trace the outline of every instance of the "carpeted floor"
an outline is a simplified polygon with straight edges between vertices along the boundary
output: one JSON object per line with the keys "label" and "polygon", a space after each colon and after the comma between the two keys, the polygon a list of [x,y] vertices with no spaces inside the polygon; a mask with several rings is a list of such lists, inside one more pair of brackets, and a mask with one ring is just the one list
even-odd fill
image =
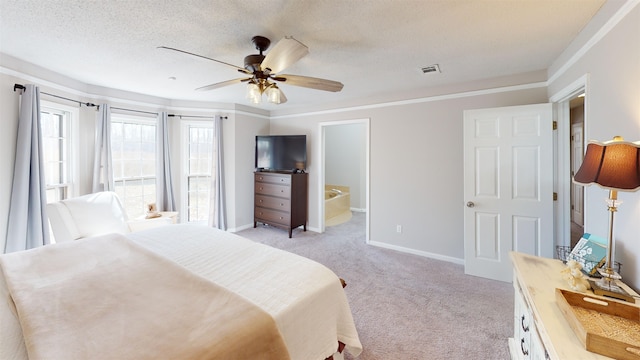
{"label": "carpeted floor", "polygon": [[[365,245],[365,214],[355,212],[353,218],[347,223],[327,228],[324,234],[294,230],[293,238],[289,239],[286,231],[266,226],[260,226],[239,232],[241,236],[304,256],[324,264],[347,282],[346,291],[364,350],[358,359],[367,360],[408,359],[509,359],[507,340],[513,333],[513,288],[511,284],[465,275],[463,266],[371,246]],[[348,355],[344,359],[354,359]]]}

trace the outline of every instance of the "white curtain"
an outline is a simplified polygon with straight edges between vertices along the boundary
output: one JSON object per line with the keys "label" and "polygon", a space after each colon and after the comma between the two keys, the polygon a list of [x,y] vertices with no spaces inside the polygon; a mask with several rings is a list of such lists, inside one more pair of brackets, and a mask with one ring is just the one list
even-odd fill
{"label": "white curtain", "polygon": [[48,218],[46,212],[46,193],[44,173],[42,161],[42,133],[40,119],[40,93],[38,87],[31,84],[27,84],[21,99],[20,108],[12,189],[10,203],[5,253],[29,249],[49,244]]}
{"label": "white curtain", "polygon": [[222,132],[222,116],[216,116],[214,120],[214,137],[212,163],[212,180],[210,192],[209,226],[221,229],[226,231],[226,218],[223,173],[223,155]]}
{"label": "white curtain", "polygon": [[156,184],[156,204],[158,211],[176,211],[175,201],[171,176],[170,155],[168,129],[168,116],[167,112],[161,112],[158,114],[157,129],[157,154],[156,171],[157,175]]}
{"label": "white curtain", "polygon": [[107,191],[114,191],[114,185],[111,146],[111,113],[109,104],[101,104],[96,118],[96,122],[94,164],[92,192]]}

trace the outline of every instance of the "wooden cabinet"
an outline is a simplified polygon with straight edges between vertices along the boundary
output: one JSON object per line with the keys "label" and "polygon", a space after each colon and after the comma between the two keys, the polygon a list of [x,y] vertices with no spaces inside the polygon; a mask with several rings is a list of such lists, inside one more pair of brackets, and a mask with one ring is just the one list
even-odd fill
{"label": "wooden cabinet", "polygon": [[[513,264],[514,273],[513,285],[515,293],[514,314],[514,337],[509,339],[509,348],[512,359],[579,359],[583,360],[596,359],[609,359],[609,358],[586,350],[568,323],[555,301],[555,288],[570,290],[566,281],[562,277],[561,271],[566,267],[560,260],[539,257],[520,253],[512,252],[510,256]],[[620,282],[618,283],[629,292],[636,295],[629,287]],[[599,298],[590,291],[589,296]]]}
{"label": "wooden cabinet", "polygon": [[535,359],[537,360],[550,359],[549,355],[541,341],[536,324],[533,320],[533,315],[531,310],[522,293],[521,284],[514,278],[515,299],[514,306],[514,336],[510,341],[510,350],[512,359]]}
{"label": "wooden cabinet", "polygon": [[289,238],[292,238],[292,229],[302,226],[305,232],[308,219],[308,174],[304,173],[300,174],[288,173],[266,172],[255,172],[254,177],[254,229],[258,222],[286,229],[289,231]]}

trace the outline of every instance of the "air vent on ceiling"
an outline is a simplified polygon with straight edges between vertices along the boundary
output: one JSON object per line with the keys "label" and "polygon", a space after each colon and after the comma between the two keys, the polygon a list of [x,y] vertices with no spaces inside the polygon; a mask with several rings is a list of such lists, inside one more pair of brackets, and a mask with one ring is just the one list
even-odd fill
{"label": "air vent on ceiling", "polygon": [[441,72],[438,64],[434,64],[429,66],[424,67],[421,69],[424,74],[429,73],[436,72],[440,73]]}

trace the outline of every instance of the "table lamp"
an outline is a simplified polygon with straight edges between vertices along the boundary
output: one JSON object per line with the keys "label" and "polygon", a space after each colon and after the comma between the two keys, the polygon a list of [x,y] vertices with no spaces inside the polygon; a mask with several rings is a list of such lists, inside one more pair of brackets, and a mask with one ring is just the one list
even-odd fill
{"label": "table lamp", "polygon": [[588,145],[582,164],[574,177],[574,183],[587,186],[592,184],[596,184],[605,189],[609,190],[609,196],[607,200],[609,215],[608,240],[606,263],[603,269],[598,269],[601,278],[591,283],[595,295],[602,295],[632,302],[636,301],[614,282],[622,278],[613,268],[613,229],[614,215],[622,201],[617,200],[618,191],[637,191],[640,187],[640,143],[636,143],[624,141],[622,137],[616,136],[613,140],[605,142],[590,141]]}

